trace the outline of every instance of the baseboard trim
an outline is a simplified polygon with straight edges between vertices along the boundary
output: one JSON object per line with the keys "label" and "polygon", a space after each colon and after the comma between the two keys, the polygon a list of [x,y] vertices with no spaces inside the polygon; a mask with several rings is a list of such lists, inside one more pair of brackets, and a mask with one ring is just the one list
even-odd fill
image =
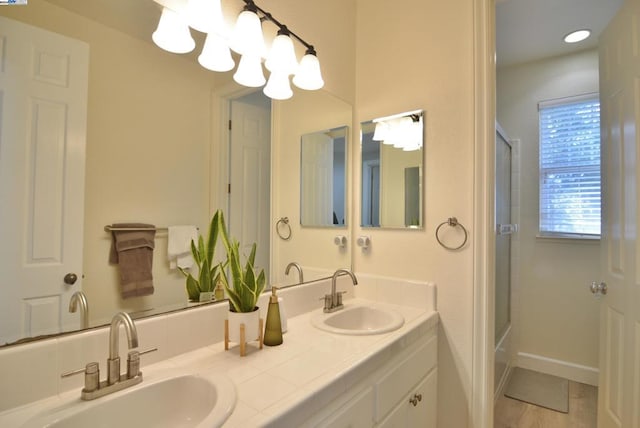
{"label": "baseboard trim", "polygon": [[565,378],[574,381],[594,386],[598,386],[599,369],[596,367],[591,367],[550,358],[533,354],[518,352],[517,357],[516,366],[532,370]]}

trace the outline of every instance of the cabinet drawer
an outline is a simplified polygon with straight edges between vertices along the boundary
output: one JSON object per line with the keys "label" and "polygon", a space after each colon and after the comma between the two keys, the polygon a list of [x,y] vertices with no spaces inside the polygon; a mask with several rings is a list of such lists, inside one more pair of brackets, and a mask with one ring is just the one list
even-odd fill
{"label": "cabinet drawer", "polygon": [[437,336],[431,339],[412,353],[393,368],[384,374],[375,384],[375,421],[378,422],[401,400],[405,398],[407,392],[414,388],[419,381],[424,378],[431,369],[436,366],[437,360]]}

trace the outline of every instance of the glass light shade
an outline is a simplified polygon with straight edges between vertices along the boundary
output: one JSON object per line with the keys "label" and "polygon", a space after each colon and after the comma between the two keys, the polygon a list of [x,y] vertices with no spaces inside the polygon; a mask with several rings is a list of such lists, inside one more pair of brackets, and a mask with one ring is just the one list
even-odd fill
{"label": "glass light shade", "polygon": [[270,51],[265,63],[265,67],[272,72],[281,72],[286,73],[289,75],[294,74],[298,68],[298,64],[293,43],[290,36],[285,34],[278,34],[274,40]]}
{"label": "glass light shade", "polygon": [[408,117],[401,117],[403,118],[394,119],[390,121],[390,125],[391,129],[389,137],[385,143],[392,144],[396,148],[402,148],[406,145],[411,141],[411,129],[412,119]]}
{"label": "glass light shade", "polygon": [[377,122],[375,125],[374,134],[372,138],[375,141],[383,141],[387,138],[388,134],[389,128],[387,124],[383,122]]}
{"label": "glass light shade", "polygon": [[216,32],[219,34],[223,34],[223,22],[221,4],[220,0],[188,0],[186,11],[187,17],[187,23],[191,28],[204,33]]}
{"label": "glass light shade", "polygon": [[157,46],[167,51],[180,54],[189,52],[193,50],[195,46],[195,42],[191,36],[188,26],[180,14],[168,8],[163,8],[160,20],[157,29],[152,35],[152,39]]}
{"label": "glass light shade", "polygon": [[229,46],[234,51],[242,55],[248,54],[254,56],[263,57],[265,52],[264,40],[263,36],[261,23],[260,19],[256,13],[248,10],[244,10],[239,15],[232,33]]}
{"label": "glass light shade", "polygon": [[293,79],[293,82],[298,88],[308,90],[316,90],[321,88],[325,85],[321,75],[320,64],[316,56],[308,53],[302,58],[297,72]]}
{"label": "glass light shade", "polygon": [[237,69],[232,78],[239,84],[249,87],[259,87],[265,84],[265,79],[262,68],[260,55],[242,55]]}
{"label": "glass light shade", "polygon": [[290,86],[288,74],[284,72],[279,72],[275,71],[277,72],[272,72],[267,83],[267,84],[263,90],[264,94],[273,99],[279,100],[283,100],[291,98],[294,95]]}
{"label": "glass light shade", "polygon": [[225,72],[231,70],[235,65],[229,48],[225,40],[219,35],[212,32],[207,35],[202,52],[198,57],[198,61],[203,67],[216,72]]}

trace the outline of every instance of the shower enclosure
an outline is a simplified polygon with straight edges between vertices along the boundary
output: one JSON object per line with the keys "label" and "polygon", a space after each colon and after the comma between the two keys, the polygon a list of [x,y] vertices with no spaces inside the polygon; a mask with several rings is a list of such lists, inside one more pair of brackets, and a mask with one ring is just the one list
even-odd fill
{"label": "shower enclosure", "polygon": [[512,234],[517,230],[512,218],[512,145],[504,132],[498,124],[496,124],[496,155],[495,212],[496,222],[495,287],[495,373],[494,384],[496,393],[501,389],[507,377],[510,368],[511,314]]}

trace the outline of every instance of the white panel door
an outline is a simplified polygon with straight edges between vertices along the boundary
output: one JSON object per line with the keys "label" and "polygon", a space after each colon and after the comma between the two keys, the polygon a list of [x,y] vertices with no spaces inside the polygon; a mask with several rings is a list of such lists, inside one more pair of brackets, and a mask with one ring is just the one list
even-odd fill
{"label": "white panel door", "polygon": [[[68,314],[69,295],[81,288],[87,94],[89,49],[86,43],[0,17],[0,199],[0,234],[3,242],[0,248],[0,342],[11,341],[21,337],[53,333],[79,326],[79,314]],[[73,284],[65,283],[64,278],[69,273],[75,273],[79,279]]]}
{"label": "white panel door", "polygon": [[231,235],[240,242],[242,255],[249,256],[252,244],[257,242],[256,266],[265,270],[265,277],[269,279],[269,252],[270,186],[270,129],[271,111],[260,102],[255,102],[255,95],[247,97],[232,101],[231,110],[230,169],[230,212],[228,223]]}
{"label": "white panel door", "polygon": [[598,426],[602,428],[640,427],[640,279],[637,267],[640,255],[637,236],[640,194],[638,169],[640,137],[640,24],[640,1],[628,0],[601,37],[600,48],[600,81],[602,140],[602,169],[603,219],[601,250],[602,271],[608,290],[601,303],[600,370],[598,408]]}
{"label": "white panel door", "polygon": [[301,192],[301,223],[305,225],[333,225],[333,138],[323,133],[315,133],[304,136],[305,146],[301,156],[302,185]]}

